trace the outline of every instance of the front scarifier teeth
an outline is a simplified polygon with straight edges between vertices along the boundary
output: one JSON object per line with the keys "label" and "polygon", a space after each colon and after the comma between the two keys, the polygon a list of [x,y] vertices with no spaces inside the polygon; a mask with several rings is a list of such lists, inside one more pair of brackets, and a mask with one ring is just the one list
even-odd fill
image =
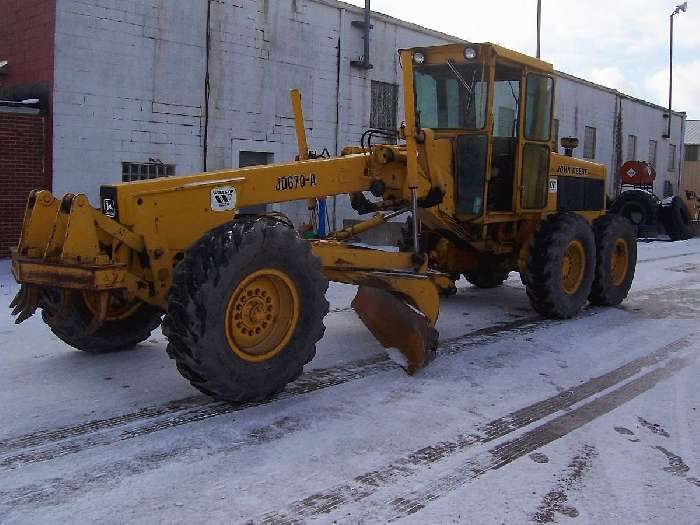
{"label": "front scarifier teeth", "polygon": [[12,316],[17,315],[14,310],[18,307],[22,300],[24,289],[24,285],[22,285],[17,293],[9,305],[9,309],[13,309]]}
{"label": "front scarifier teeth", "polygon": [[37,311],[39,300],[39,291],[37,287],[29,285],[22,285],[18,293],[10,304],[10,308],[13,308],[12,315],[17,317],[14,324],[20,324],[31,317]]}
{"label": "front scarifier teeth", "polygon": [[398,348],[408,360],[408,366],[404,368],[410,376],[428,364],[434,358],[438,339],[438,333],[430,324],[428,318],[410,304],[399,294],[380,288],[361,285],[351,305],[362,321],[379,342],[386,348]]}

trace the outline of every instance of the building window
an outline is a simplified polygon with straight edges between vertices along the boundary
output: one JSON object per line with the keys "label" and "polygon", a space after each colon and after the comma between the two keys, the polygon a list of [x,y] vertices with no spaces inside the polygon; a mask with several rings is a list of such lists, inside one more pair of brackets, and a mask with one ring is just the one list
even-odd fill
{"label": "building window", "polygon": [[676,145],[671,144],[670,146],[669,144],[668,161],[668,166],[667,168],[669,172],[673,172],[675,170],[676,156]]}
{"label": "building window", "polygon": [[700,145],[685,145],[685,161],[690,162],[697,162],[699,157]]}
{"label": "building window", "polygon": [[664,180],[664,198],[672,197],[674,195],[673,186],[672,182],[668,180]]}
{"label": "building window", "polygon": [[129,182],[154,179],[158,178],[169,177],[175,175],[175,165],[171,164],[165,164],[161,162],[149,162],[145,163],[131,162],[122,162],[122,182]]}
{"label": "building window", "polygon": [[372,81],[371,86],[371,108],[370,127],[377,129],[388,130],[396,130],[397,124],[398,85],[384,82]]}
{"label": "building window", "polygon": [[585,126],[584,145],[584,150],[583,157],[586,159],[595,159],[596,155],[596,128]]}
{"label": "building window", "polygon": [[263,165],[267,165],[273,163],[274,153],[249,151],[239,151],[239,168]]}
{"label": "building window", "polygon": [[560,124],[559,119],[554,119],[553,124],[553,131],[554,147],[554,151],[558,153],[559,151],[559,128]]}
{"label": "building window", "polygon": [[636,160],[637,154],[637,135],[628,135],[627,146],[627,155],[626,160],[630,161],[632,160]]}
{"label": "building window", "polygon": [[657,141],[653,140],[649,140],[649,144],[648,163],[652,168],[656,169],[657,149]]}

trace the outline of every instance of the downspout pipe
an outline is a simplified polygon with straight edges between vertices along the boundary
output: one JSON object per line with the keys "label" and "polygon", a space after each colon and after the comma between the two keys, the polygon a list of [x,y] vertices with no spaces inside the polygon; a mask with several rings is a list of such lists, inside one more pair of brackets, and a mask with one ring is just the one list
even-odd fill
{"label": "downspout pipe", "polygon": [[369,70],[374,68],[370,60],[370,32],[372,28],[371,21],[371,0],[365,0],[364,15],[364,21],[353,21],[351,26],[360,28],[363,30],[364,50],[364,55],[361,60],[356,60],[351,62],[351,65],[357,67]]}
{"label": "downspout pipe", "polygon": [[211,43],[211,8],[212,10],[211,0],[207,0],[206,26],[205,53],[205,74],[204,83],[203,134],[203,172],[207,171],[209,128],[209,118],[211,86],[210,79],[210,65]]}
{"label": "downspout pipe", "polygon": [[364,53],[363,58],[365,65],[365,67],[369,68],[371,67],[370,54],[370,40],[371,18],[371,8],[370,6],[371,0],[365,0],[364,19]]}

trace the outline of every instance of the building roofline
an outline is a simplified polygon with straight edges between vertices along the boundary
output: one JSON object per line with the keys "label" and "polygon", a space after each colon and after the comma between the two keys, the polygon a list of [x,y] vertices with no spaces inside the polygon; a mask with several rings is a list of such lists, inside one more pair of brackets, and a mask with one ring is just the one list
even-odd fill
{"label": "building roofline", "polygon": [[[408,29],[416,30],[425,34],[447,40],[456,43],[470,43],[469,41],[446,33],[428,28],[419,24],[410,22],[372,10],[372,17],[376,19]],[[339,0],[311,0],[312,2],[352,12],[359,15],[364,14],[364,8]]]}
{"label": "building roofline", "polygon": [[[576,82],[598,88],[609,93],[614,94],[622,98],[636,102],[652,108],[667,112],[668,108],[662,106],[627,94],[616,89],[608,87],[574,75],[557,70],[554,73],[563,78]],[[673,110],[673,114],[682,118],[686,117],[687,113]]]}
{"label": "building roofline", "polygon": [[[415,30],[424,34],[441,38],[454,43],[470,43],[469,41],[446,33],[435,30],[372,10],[372,16],[376,19],[408,29]],[[648,107],[664,111],[668,111],[663,106],[632,96],[618,90],[557,70],[555,70],[555,74],[563,78],[576,82],[594,87],[634,102],[640,103]],[[364,14],[364,9],[340,0],[310,0],[313,2],[340,9],[344,9],[359,15]],[[685,118],[687,114],[684,112],[673,111],[672,113],[678,117]]]}

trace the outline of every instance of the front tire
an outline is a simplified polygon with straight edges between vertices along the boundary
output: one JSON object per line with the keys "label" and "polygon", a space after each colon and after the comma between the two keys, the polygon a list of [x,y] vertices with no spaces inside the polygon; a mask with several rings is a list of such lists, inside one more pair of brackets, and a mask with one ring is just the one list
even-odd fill
{"label": "front tire", "polygon": [[592,304],[604,306],[612,306],[619,305],[627,296],[634,278],[637,259],[637,247],[634,226],[626,219],[620,216],[608,214],[597,219],[593,225],[596,242],[596,271],[590,298]]}
{"label": "front tire", "polygon": [[567,212],[549,216],[542,223],[532,242],[527,267],[527,273],[524,277],[527,293],[533,309],[545,317],[559,319],[571,318],[579,312],[587,302],[592,286],[595,272],[596,254],[595,241],[592,229],[585,219],[575,213]]}
{"label": "front tire", "polygon": [[232,402],[242,402],[260,400],[276,394],[301,375],[303,368],[315,356],[315,346],[325,331],[323,320],[328,310],[328,303],[324,297],[329,283],[322,274],[320,261],[311,251],[309,243],[301,239],[289,226],[268,217],[250,221],[234,222],[210,232],[189,249],[175,270],[163,331],[169,340],[168,353],[176,362],[178,370],[197,389],[215,398]]}
{"label": "front tire", "polygon": [[[84,352],[98,354],[128,350],[147,339],[150,335],[161,323],[162,311],[137,300],[129,301],[117,294],[112,297],[108,317],[97,330],[91,331],[91,324],[95,315],[89,294],[78,291],[49,289],[45,291],[41,304],[42,308],[42,318],[56,336],[68,345]],[[61,294],[65,294],[62,299]]]}

